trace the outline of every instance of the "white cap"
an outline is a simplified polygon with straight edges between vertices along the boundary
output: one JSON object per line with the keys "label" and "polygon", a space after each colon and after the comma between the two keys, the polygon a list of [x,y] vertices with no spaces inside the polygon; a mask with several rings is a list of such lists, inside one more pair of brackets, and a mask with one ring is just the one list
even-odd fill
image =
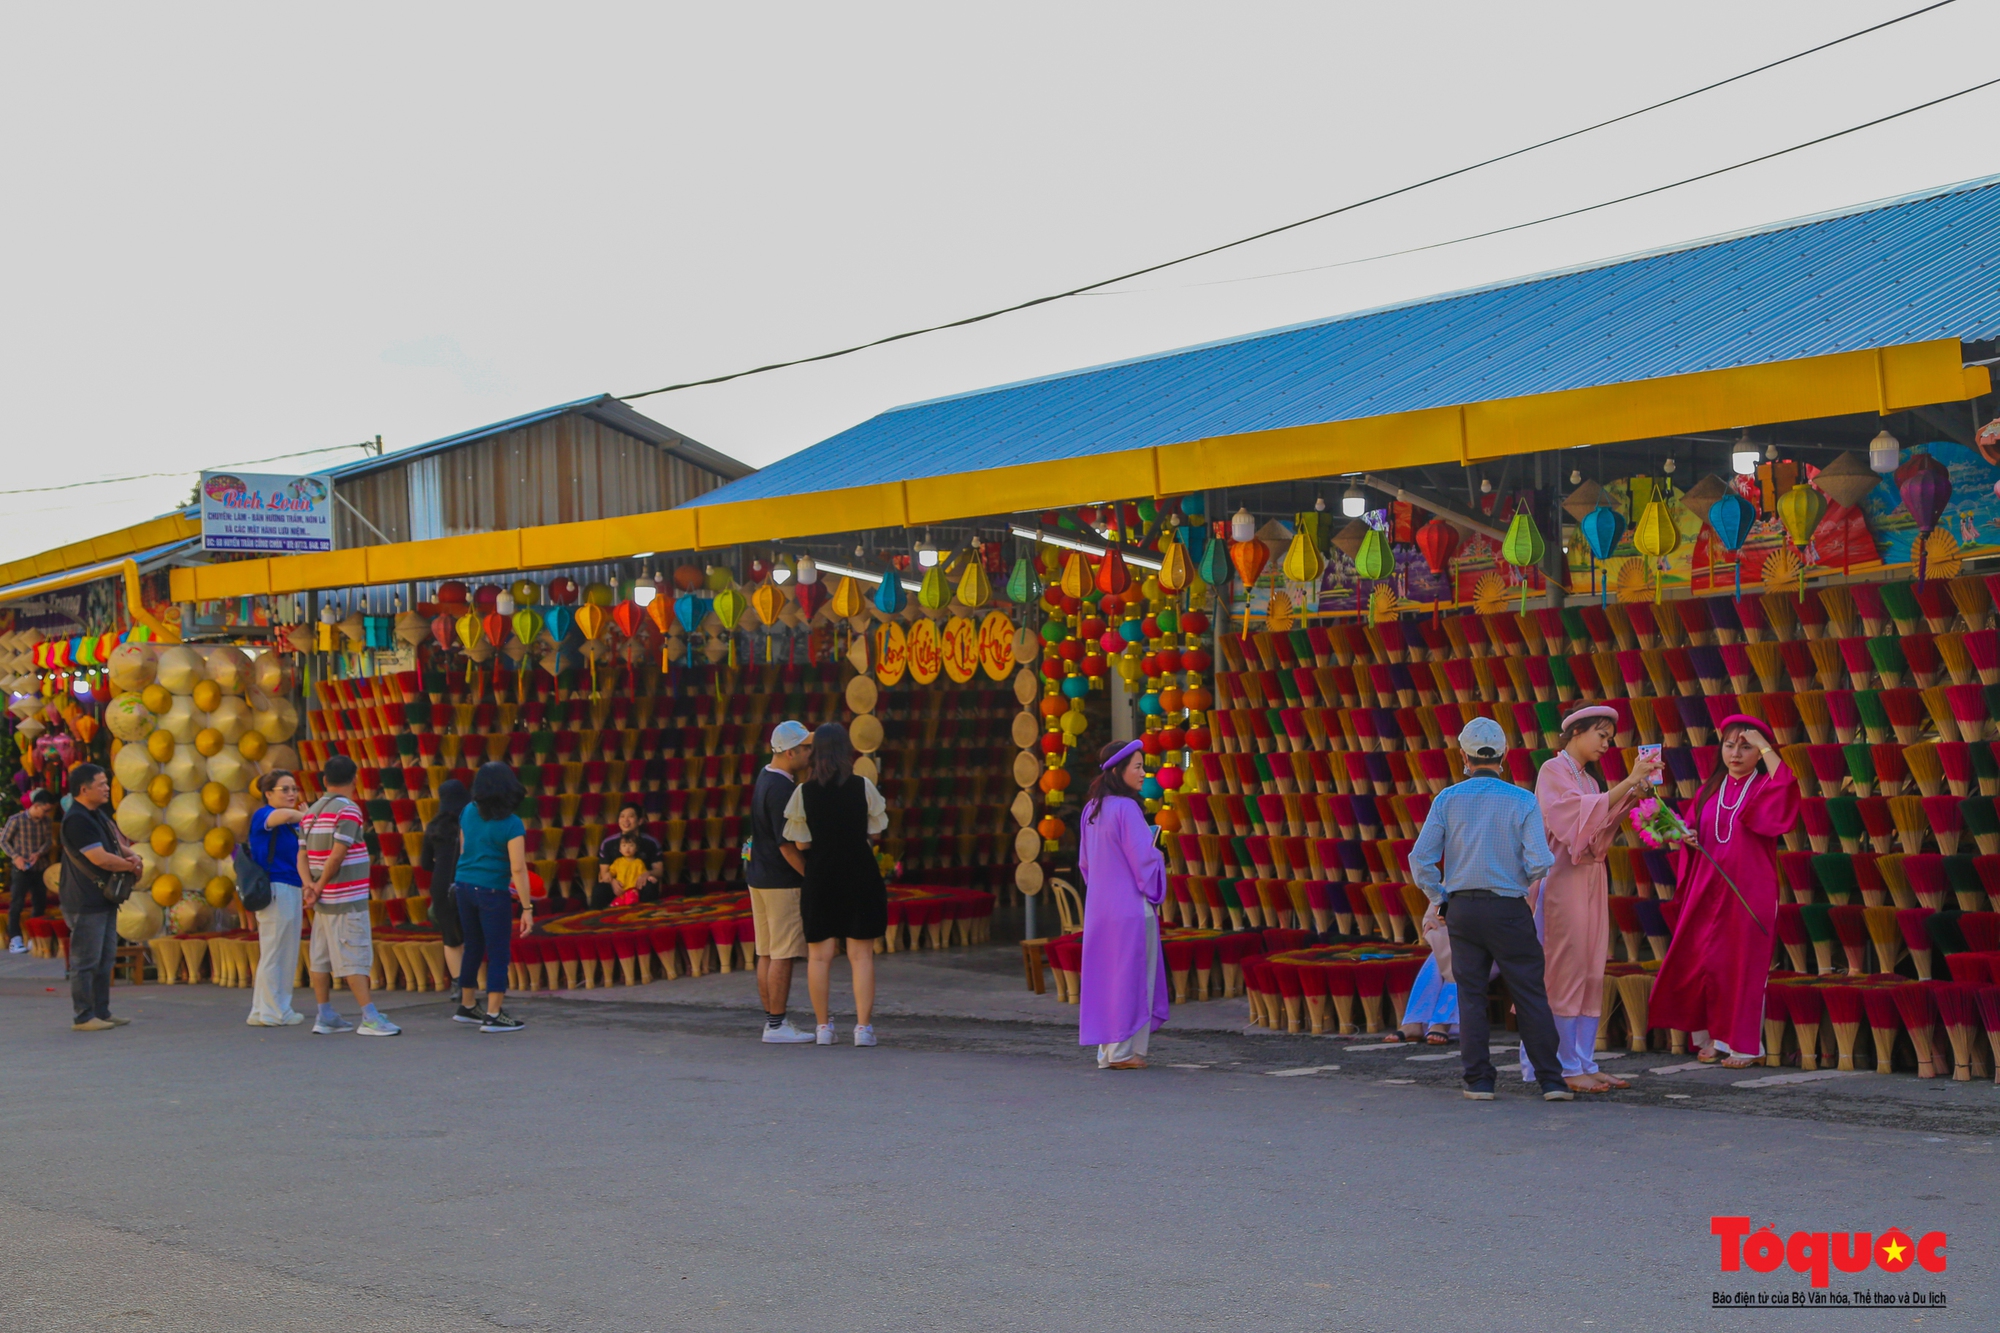
{"label": "white cap", "polygon": [[1473,717],[1459,733],[1458,741],[1461,749],[1468,760],[1496,760],[1503,755],[1507,747],[1505,735],[1497,721],[1487,717]]}
{"label": "white cap", "polygon": [[780,723],[771,734],[770,742],[771,750],[775,753],[782,753],[796,748],[809,740],[812,734],[803,724],[795,720],[787,720]]}

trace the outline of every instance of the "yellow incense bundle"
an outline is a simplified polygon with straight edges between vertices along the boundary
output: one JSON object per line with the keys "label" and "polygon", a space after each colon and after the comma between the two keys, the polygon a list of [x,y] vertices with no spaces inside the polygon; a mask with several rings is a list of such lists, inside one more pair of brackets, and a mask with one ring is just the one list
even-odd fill
{"label": "yellow incense bundle", "polygon": [[1653,974],[1642,972],[1618,977],[1619,996],[1626,1015],[1629,1033],[1628,1050],[1640,1053],[1646,1049],[1648,1029],[1647,1018],[1649,997],[1653,982]]}
{"label": "yellow incense bundle", "polygon": [[[1304,799],[1298,792],[1283,793],[1281,798],[1285,809],[1289,835],[1293,837],[1306,837],[1306,821]],[[1296,760],[1308,757],[1302,754],[1293,756]],[[1310,770],[1308,765],[1306,780],[1310,781]],[[1274,838],[1273,845],[1278,846],[1278,842]]]}
{"label": "yellow incense bundle", "polygon": [[1915,899],[1908,887],[1902,865],[1903,853],[1893,853],[1877,857],[1876,863],[1877,870],[1884,887],[1884,891],[1864,890],[1864,903],[1871,907],[1889,905],[1882,900],[1886,897],[1893,903],[1915,906]]}
{"label": "yellow incense bundle", "polygon": [[1745,652],[1764,692],[1776,692],[1787,688],[1789,682],[1785,672],[1781,647],[1778,643],[1766,641],[1745,644]]}
{"label": "yellow incense bundle", "polygon": [[1954,684],[1972,684],[1976,678],[1976,670],[1962,636],[1956,632],[1937,635],[1933,641],[1941,661]]}
{"label": "yellow incense bundle", "polygon": [[1759,598],[1760,607],[1763,612],[1765,620],[1774,638],[1779,641],[1790,641],[1798,636],[1798,621],[1793,596],[1787,593],[1766,593]]}
{"label": "yellow incense bundle", "polygon": [[1858,633],[1859,617],[1853,598],[1846,588],[1838,586],[1829,586],[1818,589],[1819,598],[1828,620],[1827,637],[1833,639],[1853,637]]}
{"label": "yellow incense bundle", "polygon": [[1944,781],[1942,763],[1935,743],[1925,742],[1903,748],[1904,761],[1911,777],[1916,783],[1922,796],[1934,796],[1942,793]]}
{"label": "yellow incense bundle", "polygon": [[1845,681],[1845,669],[1838,644],[1833,638],[1822,638],[1810,642],[1809,646],[1815,669],[1823,690],[1837,690],[1843,688]]}
{"label": "yellow incense bundle", "polygon": [[1525,702],[1535,700],[1535,695],[1525,658],[1511,656],[1504,659],[1508,678],[1512,684],[1514,700]]}
{"label": "yellow incense bundle", "polygon": [[1525,647],[1527,656],[1546,656],[1550,650],[1543,635],[1538,617],[1531,614],[1514,613],[1513,618],[1519,630],[1521,640]]}
{"label": "yellow incense bundle", "polygon": [[[1936,729],[1939,740],[1947,742],[1958,742],[1961,738],[1959,728],[1952,713],[1945,687],[1934,686],[1920,691],[1920,698]],[[1902,728],[1898,728],[1899,739],[1905,739],[1901,734]]]}
{"label": "yellow incense bundle", "polygon": [[1816,744],[1832,744],[1834,739],[1824,691],[1807,691],[1793,695],[1793,704],[1810,741]]}
{"label": "yellow incense bundle", "polygon": [[1607,622],[1612,630],[1618,650],[1629,651],[1638,647],[1637,638],[1624,607],[1616,603],[1610,603],[1602,608]]}
{"label": "yellow incense bundle", "polygon": [[1969,630],[1977,631],[1985,628],[1991,620],[1993,609],[1991,600],[1983,579],[1977,576],[1962,576],[1950,580],[1947,586],[1954,603]]}
{"label": "yellow incense bundle", "polygon": [[1808,748],[1806,744],[1795,744],[1780,747],[1780,756],[1792,770],[1802,791],[1812,791],[1817,789],[1818,779],[1810,762]]}
{"label": "yellow incense bundle", "polygon": [[1673,675],[1662,650],[1655,648],[1641,650],[1641,659],[1651,684],[1654,696],[1664,698],[1675,694],[1676,689]]}
{"label": "yellow incense bundle", "polygon": [[1922,851],[1928,827],[1924,817],[1921,797],[1904,795],[1889,797],[1889,807],[1900,845],[1905,854],[1916,854]]}
{"label": "yellow incense bundle", "polygon": [[[1590,659],[1597,678],[1599,696],[1606,699],[1629,695],[1631,691],[1625,682],[1618,667],[1616,653],[1609,649],[1591,653]],[[1579,678],[1579,686],[1587,690],[1589,686]]]}

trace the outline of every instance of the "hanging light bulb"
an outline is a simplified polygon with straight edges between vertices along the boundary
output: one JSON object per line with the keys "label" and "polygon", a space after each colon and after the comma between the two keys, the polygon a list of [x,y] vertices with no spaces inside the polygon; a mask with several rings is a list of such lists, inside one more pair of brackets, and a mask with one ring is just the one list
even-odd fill
{"label": "hanging light bulb", "polygon": [[1326,507],[1324,497],[1315,497],[1314,508],[1316,512],[1324,512]]}
{"label": "hanging light bulb", "polygon": [[819,576],[817,562],[809,555],[803,555],[796,561],[795,574],[798,583],[803,586],[812,586],[817,583]]}
{"label": "hanging light bulb", "polygon": [[1569,478],[1569,485],[1573,486],[1577,486],[1581,484],[1583,479],[1582,472],[1578,469],[1572,469]]}
{"label": "hanging light bulb", "polygon": [[1750,442],[1747,430],[1742,432],[1731,456],[1732,469],[1736,474],[1747,476],[1755,474],[1758,463],[1758,455],[1754,445]]}
{"label": "hanging light bulb", "polygon": [[1663,463],[1663,471],[1669,475],[1673,474],[1677,469],[1677,460],[1672,457],[1667,457]]}
{"label": "hanging light bulb", "polygon": [[780,554],[774,559],[771,570],[771,580],[776,585],[782,585],[790,581],[794,573],[793,563],[789,557]]}
{"label": "hanging light bulb", "polygon": [[1343,515],[1349,518],[1359,517],[1365,513],[1367,503],[1365,494],[1360,485],[1352,485],[1343,495],[1341,505]]}
{"label": "hanging light bulb", "polygon": [[1245,507],[1241,507],[1231,518],[1231,540],[1237,542],[1250,541],[1255,534],[1256,526],[1254,517]]}
{"label": "hanging light bulb", "polygon": [[1481,478],[1479,490],[1483,494],[1491,494],[1493,489],[1491,479]]}
{"label": "hanging light bulb", "polygon": [[1774,462],[1778,460],[1780,455],[1778,447],[1774,442],[1767,445],[1765,451],[1765,456],[1766,460]]}
{"label": "hanging light bulb", "polygon": [[928,569],[938,564],[940,557],[939,551],[931,541],[927,531],[925,536],[916,549],[916,557],[918,565],[923,568]]}
{"label": "hanging light bulb", "polygon": [[1880,474],[1893,474],[1900,464],[1900,442],[1884,428],[1870,441],[1868,455],[1870,469]]}

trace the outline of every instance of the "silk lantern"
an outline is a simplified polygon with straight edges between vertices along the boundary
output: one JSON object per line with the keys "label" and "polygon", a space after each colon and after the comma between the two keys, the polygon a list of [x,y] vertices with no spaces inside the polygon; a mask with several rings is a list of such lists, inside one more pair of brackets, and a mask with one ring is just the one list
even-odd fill
{"label": "silk lantern", "polygon": [[1919,451],[1896,474],[1903,506],[1917,524],[1918,577],[1920,581],[1926,576],[1928,536],[1936,526],[1952,494],[1948,470],[1931,453]]}
{"label": "silk lantern", "polygon": [[1826,509],[1826,500],[1816,489],[1806,484],[1795,484],[1777,500],[1776,510],[1789,539],[1802,553],[1799,562],[1799,594],[1803,595],[1806,562],[1802,551],[1810,541]]}
{"label": "silk lantern", "polygon": [[1378,581],[1392,577],[1395,571],[1393,553],[1385,533],[1371,527],[1364,536],[1354,555],[1354,560],[1357,576],[1363,580]]}
{"label": "silk lantern", "polygon": [[1503,537],[1501,555],[1506,562],[1524,571],[1521,582],[1521,608],[1524,613],[1528,582],[1525,571],[1539,564],[1546,552],[1546,543],[1533,518],[1524,508],[1514,514]]}
{"label": "silk lantern", "polygon": [[1098,564],[1095,581],[1096,590],[1110,596],[1121,596],[1131,587],[1132,581],[1129,569],[1121,553],[1114,548],[1107,551]]}
{"label": "silk lantern", "polygon": [[874,601],[875,607],[884,617],[893,616],[901,612],[907,603],[906,592],[895,570],[891,569],[885,572],[878,585]]}
{"label": "silk lantern", "polygon": [[1756,517],[1755,512],[1745,499],[1732,492],[1712,501],[1707,514],[1707,520],[1715,535],[1719,545],[1734,558],[1732,562],[1735,569],[1735,595],[1741,596],[1741,574],[1740,551],[1750,532]]}
{"label": "silk lantern", "polygon": [[1317,540],[1318,512],[1310,511],[1296,515],[1297,523],[1294,535],[1281,563],[1282,572],[1287,579],[1301,584],[1316,584],[1324,567],[1324,560]]}
{"label": "silk lantern", "polygon": [[977,609],[985,605],[992,595],[991,581],[982,562],[978,560],[968,561],[964,572],[959,579],[957,590],[957,601],[969,609]]}

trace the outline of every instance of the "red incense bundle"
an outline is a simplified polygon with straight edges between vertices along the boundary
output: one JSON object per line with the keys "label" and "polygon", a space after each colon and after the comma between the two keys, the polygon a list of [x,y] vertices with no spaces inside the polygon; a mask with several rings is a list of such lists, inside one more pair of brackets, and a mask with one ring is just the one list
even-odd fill
{"label": "red incense bundle", "polygon": [[1837,1070],[1855,1071],[1855,1055],[1859,1031],[1865,1018],[1862,989],[1855,986],[1827,986],[1819,988],[1819,995],[1825,1009],[1825,1016],[1832,1029],[1837,1051]]}
{"label": "red incense bundle", "polygon": [[[2000,952],[2000,912],[1989,911],[1965,912],[1959,917],[1959,926],[1970,950],[1985,954]],[[2000,901],[1994,892],[1994,882],[1987,879],[1983,869],[1980,876],[1986,881],[1990,898]]]}
{"label": "red incense bundle", "polygon": [[1632,603],[1621,606],[1636,641],[1641,649],[1653,649],[1659,644],[1660,636],[1651,605],[1644,603]]}
{"label": "red incense bundle", "polygon": [[1857,636],[1839,639],[1836,643],[1843,667],[1853,688],[1859,690],[1868,688],[1875,671],[1875,664],[1866,639]]}
{"label": "red incense bundle", "polygon": [[1754,673],[1750,651],[1747,646],[1740,644],[1721,645],[1717,651],[1732,690],[1739,694],[1750,690]]}
{"label": "red incense bundle", "polygon": [[1802,974],[1806,972],[1810,938],[1800,905],[1796,903],[1779,903],[1777,909],[1777,927],[1779,939],[1786,951],[1793,972]]}
{"label": "red incense bundle", "polygon": [[1857,798],[1856,806],[1874,851],[1880,853],[1892,851],[1895,847],[1897,831],[1890,799],[1878,796]]}
{"label": "red incense bundle", "polygon": [[1637,896],[1609,895],[1607,899],[1614,924],[1624,944],[1626,960],[1636,962],[1641,958],[1640,945],[1643,935],[1638,915]]}
{"label": "red incense bundle", "polygon": [[1609,649],[1615,646],[1616,639],[1609,617],[1603,608],[1585,603],[1580,610],[1590,641],[1598,649]]}
{"label": "red incense bundle", "polygon": [[1809,797],[1801,799],[1801,821],[1805,828],[1809,845],[1813,852],[1822,854],[1828,851],[1834,836],[1833,826],[1827,811],[1825,798]]}
{"label": "red incense bundle", "polygon": [[1894,993],[1905,983],[1902,977],[1870,978],[1870,984],[1856,988],[1860,993],[1864,1013],[1869,1026],[1876,1060],[1876,1072],[1886,1075],[1893,1072],[1893,1060],[1897,1037],[1902,1025]]}
{"label": "red incense bundle", "polygon": [[1904,747],[1896,744],[1883,744],[1870,747],[1870,758],[1874,771],[1876,785],[1879,793],[1885,795],[1896,795],[1901,791],[1910,774],[1906,765]]}
{"label": "red incense bundle", "polygon": [[1805,640],[1783,641],[1778,645],[1785,672],[1796,692],[1819,687],[1820,681],[1812,648]]}
{"label": "red incense bundle", "polygon": [[[1987,1035],[1988,1049],[2000,1055],[2000,984],[1975,988],[1974,996],[1979,1018]],[[1995,1084],[2000,1086],[2000,1059],[1995,1059]]]}
{"label": "red incense bundle", "polygon": [[[1845,591],[1853,606],[1866,637],[1875,637],[1885,633],[1890,619],[1884,605],[1879,586],[1874,584],[1856,583],[1845,586]],[[1822,600],[1826,600],[1826,594],[1835,589],[1822,589]]]}
{"label": "red incense bundle", "polygon": [[1957,614],[1949,585],[1941,581],[1925,580],[1914,585],[1913,590],[1919,610],[1932,633],[1942,633],[1949,629]]}
{"label": "red incense bundle", "polygon": [[1884,862],[1897,858],[1898,854],[1885,855],[1865,854],[1856,854],[1852,861],[1856,884],[1861,894],[1863,906],[1876,906],[1886,904],[1887,894],[1881,868]]}
{"label": "red incense bundle", "polygon": [[1921,908],[1928,912],[1941,910],[1946,889],[1946,880],[1943,857],[1935,852],[1904,856],[1900,864],[1902,873]]}
{"label": "red incense bundle", "polygon": [[1905,945],[1909,950],[1915,971],[1921,980],[1930,980],[1932,975],[1932,948],[1928,925],[1930,917],[1935,914],[1933,909],[1926,907],[1914,909],[1898,909],[1896,920]]}
{"label": "red incense bundle", "polygon": [[1975,1028],[1978,1021],[1970,988],[1953,982],[1932,982],[1927,985],[1939,1023],[1944,1028],[1952,1050],[1953,1064],[1952,1078],[1956,1081],[1970,1081],[1972,1074]]}
{"label": "red incense bundle", "polygon": [[1959,800],[1947,795],[1921,798],[1923,818],[1934,834],[1940,851],[1947,855],[1956,853],[1964,830],[1964,823]]}
{"label": "red incense bundle", "polygon": [[1862,726],[1859,709],[1853,692],[1845,690],[1827,690],[1820,697],[1824,702],[1827,719],[1835,740],[1842,744],[1855,743],[1861,739]]}
{"label": "red incense bundle", "polygon": [[1783,1007],[1795,1033],[1800,1055],[1800,1068],[1806,1072],[1819,1068],[1819,1031],[1823,1013],[1819,988],[1802,982],[1774,986],[1770,989],[1782,997]]}
{"label": "red incense bundle", "polygon": [[1956,725],[1959,735],[1955,738],[1940,737],[1975,743],[1986,738],[1989,726],[1988,709],[1983,686],[1974,684],[1942,686],[1951,719]]}
{"label": "red incense bundle", "polygon": [[1864,906],[1855,904],[1834,904],[1828,909],[1835,934],[1846,956],[1847,972],[1853,976],[1867,973],[1867,951],[1869,942]]}
{"label": "red incense bundle", "polygon": [[1933,1030],[1936,1020],[1933,1000],[1928,986],[1908,983],[1891,988],[1898,1015],[1914,1046],[1918,1063],[1917,1076],[1923,1079],[1936,1078],[1933,1047]]}
{"label": "red incense bundle", "polygon": [[1914,744],[1920,738],[1924,724],[1929,717],[1921,692],[1910,688],[1880,690],[1878,696],[1897,740],[1904,745]]}
{"label": "red incense bundle", "polygon": [[1930,635],[1918,633],[1901,637],[1899,643],[1906,667],[1918,687],[1929,687],[1937,684],[1941,669],[1940,654],[1936,645],[1937,641]]}
{"label": "red incense bundle", "polygon": [[1847,767],[1842,747],[1838,745],[1807,745],[1806,749],[1807,757],[1822,796],[1828,798],[1840,795],[1847,776]]}
{"label": "red incense bundle", "polygon": [[1713,634],[1714,626],[1708,602],[1702,598],[1683,601],[1661,604],[1671,608],[1679,622],[1682,640],[1690,645],[1699,646],[1714,644]]}
{"label": "red incense bundle", "polygon": [[1761,598],[1750,596],[1733,598],[1734,610],[1744,641],[1751,643],[1756,643],[1774,638]]}
{"label": "red incense bundle", "polygon": [[2000,630],[1987,628],[1968,632],[1963,637],[1963,644],[1981,683],[1987,685],[2000,684]]}

